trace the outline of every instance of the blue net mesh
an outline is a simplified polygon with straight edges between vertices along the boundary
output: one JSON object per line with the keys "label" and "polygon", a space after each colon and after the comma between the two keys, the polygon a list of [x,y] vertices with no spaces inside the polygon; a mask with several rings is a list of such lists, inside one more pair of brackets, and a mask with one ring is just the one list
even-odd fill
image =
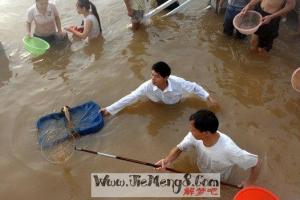
{"label": "blue net mesh", "polygon": [[[74,126],[74,131],[82,136],[84,135],[96,133],[102,129],[104,125],[104,121],[101,114],[99,112],[100,106],[92,101],[90,101],[70,109],[70,112]],[[51,140],[47,145],[51,145],[51,143],[63,140],[69,136],[69,131],[67,128],[67,122],[63,113],[53,113],[42,117],[37,121],[38,137],[38,141],[41,145],[43,137],[50,132],[59,132],[55,139]]]}

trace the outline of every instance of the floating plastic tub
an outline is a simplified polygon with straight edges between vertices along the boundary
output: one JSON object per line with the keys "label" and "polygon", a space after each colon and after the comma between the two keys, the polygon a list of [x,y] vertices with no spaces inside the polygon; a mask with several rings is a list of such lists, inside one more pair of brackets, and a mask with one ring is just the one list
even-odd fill
{"label": "floating plastic tub", "polygon": [[300,92],[300,67],[293,72],[291,80],[292,86],[297,92]]}
{"label": "floating plastic tub", "polygon": [[34,56],[39,56],[44,54],[50,47],[49,43],[44,40],[37,37],[34,37],[30,38],[27,36],[26,35],[23,39],[24,47],[26,50]]}
{"label": "floating plastic tub", "polygon": [[234,27],[241,33],[247,35],[249,35],[255,33],[261,25],[262,23],[262,15],[259,13],[255,11],[248,11],[244,14],[240,13],[234,17],[233,22]]}
{"label": "floating plastic tub", "polygon": [[238,192],[235,196],[233,200],[279,200],[279,198],[274,194],[266,189],[259,187],[246,187]]}

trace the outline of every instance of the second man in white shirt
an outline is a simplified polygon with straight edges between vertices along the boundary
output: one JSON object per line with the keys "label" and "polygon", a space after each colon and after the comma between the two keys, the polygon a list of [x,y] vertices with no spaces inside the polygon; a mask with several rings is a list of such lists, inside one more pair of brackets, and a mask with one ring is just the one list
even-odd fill
{"label": "second man in white shirt", "polygon": [[176,104],[182,99],[185,92],[194,94],[198,96],[207,102],[209,106],[215,106],[216,103],[206,90],[204,90],[201,86],[194,82],[186,81],[185,79],[175,76],[171,75],[171,70],[167,63],[161,61],[154,64],[152,68],[151,80],[149,80],[140,85],[137,89],[132,92],[111,105],[100,110],[104,116],[110,115],[114,115],[121,110],[127,106],[135,102],[142,97],[146,96],[151,100],[155,102],[161,102],[167,104]]}

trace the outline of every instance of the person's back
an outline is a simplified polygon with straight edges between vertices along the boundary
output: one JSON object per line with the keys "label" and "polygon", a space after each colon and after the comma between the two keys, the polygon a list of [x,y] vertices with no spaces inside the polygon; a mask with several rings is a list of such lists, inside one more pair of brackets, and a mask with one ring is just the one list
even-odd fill
{"label": "person's back", "polygon": [[86,21],[88,20],[92,22],[92,26],[90,32],[88,34],[88,38],[91,39],[98,37],[100,35],[101,35],[99,24],[97,18],[92,14],[90,14],[84,18],[84,23],[88,23]]}

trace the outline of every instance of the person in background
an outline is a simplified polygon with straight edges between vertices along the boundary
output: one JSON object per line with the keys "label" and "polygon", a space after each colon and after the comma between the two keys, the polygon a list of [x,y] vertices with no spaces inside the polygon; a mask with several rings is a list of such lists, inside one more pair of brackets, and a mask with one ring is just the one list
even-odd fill
{"label": "person in background", "polygon": [[96,39],[97,38],[101,38],[102,34],[102,29],[100,19],[96,8],[95,5],[88,0],[78,0],[76,5],[77,13],[84,16],[83,25],[82,23],[83,27],[71,26],[65,29],[69,32],[73,33],[73,35],[81,39],[84,39],[88,38],[88,40]]}
{"label": "person in background", "polygon": [[125,5],[126,5],[128,16],[131,17],[131,27],[133,31],[135,31],[139,29],[141,27],[143,18],[144,16],[146,7],[145,6],[145,1],[143,0],[124,0]]}
{"label": "person in background", "polygon": [[208,92],[204,90],[201,86],[194,82],[187,81],[182,78],[175,76],[171,75],[171,69],[167,63],[161,61],[156,63],[152,67],[151,80],[149,80],[140,85],[138,88],[126,96],[120,99],[120,100],[105,108],[101,109],[101,113],[105,116],[110,115],[114,115],[121,110],[127,106],[135,102],[142,97],[147,97],[151,100],[155,102],[161,102],[167,104],[175,104],[179,102],[183,98],[183,94],[186,92],[195,94],[206,101],[210,106],[216,106],[217,104],[209,94]]}
{"label": "person in background", "polygon": [[36,0],[36,3],[29,8],[27,12],[27,18],[26,23],[27,35],[28,37],[32,37],[32,23],[33,21],[35,25],[35,29],[33,35],[33,36],[38,37],[47,41],[50,45],[65,39],[67,38],[67,34],[61,30],[61,23],[60,19],[59,14],[54,4],[48,2],[48,0]]}
{"label": "person in background", "polygon": [[252,36],[251,43],[251,50],[257,50],[260,52],[269,52],[272,48],[274,39],[278,37],[279,33],[278,34],[280,20],[282,15],[292,10],[295,6],[295,0],[251,0],[245,7],[242,11],[242,13],[246,13],[249,10],[254,9],[262,15],[263,17],[262,25],[259,28]]}
{"label": "person in background", "polygon": [[189,121],[189,127],[190,131],[180,143],[172,149],[166,157],[156,162],[156,165],[161,166],[157,169],[164,169],[176,160],[181,154],[181,153],[194,148],[197,154],[197,164],[201,173],[220,173],[221,181],[227,181],[230,176],[233,166],[237,165],[245,170],[250,169],[250,176],[245,180],[241,182],[244,187],[254,184],[259,174],[260,170],[261,162],[257,155],[252,154],[238,147],[230,137],[218,131],[219,121],[213,112],[206,110],[200,110],[190,116]]}
{"label": "person in background", "polygon": [[[243,34],[236,30],[235,29],[233,23],[233,20],[236,15],[241,12],[244,7],[249,3],[249,0],[228,0],[228,4],[226,9],[225,14],[223,28],[223,33],[229,36],[232,36],[235,30],[235,37],[239,39],[243,39],[247,36]],[[220,0],[219,7],[219,8],[222,7],[224,0]]]}

